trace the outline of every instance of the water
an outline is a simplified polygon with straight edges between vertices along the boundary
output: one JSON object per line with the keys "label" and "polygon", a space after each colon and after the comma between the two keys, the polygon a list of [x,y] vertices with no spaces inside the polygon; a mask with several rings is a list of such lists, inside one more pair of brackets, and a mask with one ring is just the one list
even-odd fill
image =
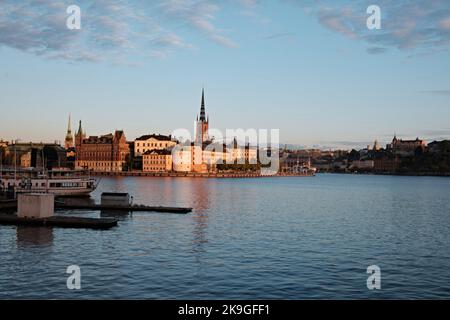
{"label": "water", "polygon": [[[97,199],[102,191],[127,191],[134,195],[135,202],[156,205],[194,207],[193,213],[184,216],[159,213],[136,213],[120,219],[119,227],[105,231],[68,229],[29,228],[0,225],[0,298],[70,298],[232,299],[387,298],[401,299],[420,298],[450,298],[450,179],[435,177],[407,177],[323,174],[316,177],[241,179],[149,178],[103,178],[99,189],[92,196]],[[66,267],[75,264],[81,267],[81,290],[68,290],[66,286]],[[367,290],[367,266],[376,264],[381,268],[381,290]],[[68,211],[63,213],[98,217],[96,212],[84,213]]]}

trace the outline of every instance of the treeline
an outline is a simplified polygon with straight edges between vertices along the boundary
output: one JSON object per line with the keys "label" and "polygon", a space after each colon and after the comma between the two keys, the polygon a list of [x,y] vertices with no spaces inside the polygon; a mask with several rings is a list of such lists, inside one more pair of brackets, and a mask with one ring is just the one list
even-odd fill
{"label": "treeline", "polygon": [[413,157],[402,158],[399,165],[398,171],[403,172],[413,172],[424,173],[428,172],[437,173],[450,173],[450,141],[442,141],[439,145],[439,149],[433,152],[427,151],[423,152],[418,150]]}

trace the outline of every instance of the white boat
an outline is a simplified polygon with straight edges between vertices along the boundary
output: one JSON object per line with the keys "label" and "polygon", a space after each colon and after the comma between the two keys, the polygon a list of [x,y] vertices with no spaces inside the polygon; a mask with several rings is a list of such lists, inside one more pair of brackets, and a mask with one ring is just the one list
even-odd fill
{"label": "white boat", "polygon": [[93,178],[91,178],[87,172],[80,170],[71,170],[63,168],[44,172],[39,172],[34,169],[15,171],[14,170],[2,171],[0,178],[0,191],[16,195],[19,193],[50,193],[56,196],[87,196],[96,189],[98,182]]}

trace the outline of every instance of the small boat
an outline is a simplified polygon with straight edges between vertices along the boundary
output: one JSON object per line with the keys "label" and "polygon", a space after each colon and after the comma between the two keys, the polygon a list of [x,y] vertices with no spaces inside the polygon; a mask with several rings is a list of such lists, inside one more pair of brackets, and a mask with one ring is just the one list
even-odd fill
{"label": "small boat", "polygon": [[19,193],[50,193],[56,196],[87,196],[96,189],[98,183],[95,179],[90,177],[89,172],[82,170],[71,170],[66,168],[62,168],[43,172],[32,169],[10,170],[1,172],[0,179],[0,191],[9,194],[16,195]]}

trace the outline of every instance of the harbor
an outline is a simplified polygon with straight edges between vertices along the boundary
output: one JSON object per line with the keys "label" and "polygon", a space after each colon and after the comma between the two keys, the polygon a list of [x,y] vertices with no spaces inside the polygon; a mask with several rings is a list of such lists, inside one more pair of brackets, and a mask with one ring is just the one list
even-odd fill
{"label": "harbor", "polygon": [[92,229],[109,229],[118,225],[118,220],[116,217],[110,218],[88,218],[72,216],[54,215],[55,209],[63,210],[94,211],[99,211],[103,214],[112,215],[118,215],[129,214],[133,212],[157,212],[162,213],[185,214],[192,212],[192,208],[180,207],[153,206],[132,204],[132,197],[127,193],[103,192],[101,198],[101,203],[82,202],[78,200],[74,201],[61,200],[55,199],[54,194],[44,193],[20,193],[16,199],[0,201],[0,225],[21,225],[39,227],[83,228]]}

